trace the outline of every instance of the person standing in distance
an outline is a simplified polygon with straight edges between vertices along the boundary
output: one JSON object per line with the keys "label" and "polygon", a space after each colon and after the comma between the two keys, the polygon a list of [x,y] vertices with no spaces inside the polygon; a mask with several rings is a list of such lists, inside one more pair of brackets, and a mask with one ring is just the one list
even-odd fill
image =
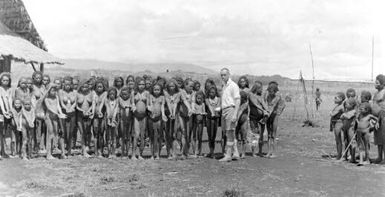
{"label": "person standing in distance", "polygon": [[[240,104],[240,91],[238,86],[230,77],[230,72],[228,68],[223,68],[220,72],[221,77],[222,81],[222,94],[221,98],[222,120],[222,132],[225,132],[224,138],[226,144],[226,148],[225,157],[218,161],[226,162],[231,161],[234,156],[234,160],[239,158],[239,153],[237,149],[234,145],[235,137],[235,130],[237,122],[237,114]],[[234,147],[234,152],[232,151]],[[233,152],[233,157],[231,156]]]}

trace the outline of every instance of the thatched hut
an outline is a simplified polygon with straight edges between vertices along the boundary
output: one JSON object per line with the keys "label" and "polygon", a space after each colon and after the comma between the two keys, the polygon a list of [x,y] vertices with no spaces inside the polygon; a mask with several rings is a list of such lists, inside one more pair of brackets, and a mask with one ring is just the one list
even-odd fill
{"label": "thatched hut", "polygon": [[44,71],[44,64],[64,64],[61,60],[48,53],[48,51],[44,43],[33,24],[24,4],[21,0],[0,0],[0,72],[10,72],[12,61],[23,62],[26,64],[31,64],[34,70],[37,70],[36,66],[40,66],[40,70]]}

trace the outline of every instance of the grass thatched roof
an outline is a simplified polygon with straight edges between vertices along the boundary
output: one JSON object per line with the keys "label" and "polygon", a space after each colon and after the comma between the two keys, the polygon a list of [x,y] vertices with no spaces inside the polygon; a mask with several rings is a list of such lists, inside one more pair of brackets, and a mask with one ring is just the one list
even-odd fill
{"label": "grass thatched roof", "polygon": [[23,62],[28,63],[32,62],[35,63],[55,63],[62,64],[62,61],[49,53],[35,46],[26,40],[22,38],[8,29],[5,25],[0,22],[0,56],[11,56],[14,60]]}
{"label": "grass thatched roof", "polygon": [[22,1],[23,0],[0,0],[0,21],[12,31],[16,33],[36,46],[46,51],[47,51],[46,47],[43,40],[42,40],[35,27]]}
{"label": "grass thatched roof", "polygon": [[0,0],[0,56],[11,56],[14,60],[23,62],[28,63],[32,62],[35,63],[55,63],[62,64],[61,60],[48,53],[44,43],[37,32],[21,0]]}

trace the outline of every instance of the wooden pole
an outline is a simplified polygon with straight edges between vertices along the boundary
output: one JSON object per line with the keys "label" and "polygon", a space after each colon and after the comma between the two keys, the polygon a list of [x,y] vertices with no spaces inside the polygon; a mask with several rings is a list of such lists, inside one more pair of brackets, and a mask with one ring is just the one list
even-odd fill
{"label": "wooden pole", "polygon": [[44,73],[44,63],[40,63],[40,71]]}
{"label": "wooden pole", "polygon": [[304,105],[306,112],[306,119],[307,117],[306,121],[310,121],[309,111],[307,106],[308,102],[308,100],[306,88],[305,81],[302,75],[302,72],[300,72],[300,84],[301,82],[304,98]]}
{"label": "wooden pole", "polygon": [[34,71],[36,72],[36,68],[33,62],[30,63]]}
{"label": "wooden pole", "polygon": [[312,71],[313,80],[312,83],[312,96],[314,93],[314,87],[315,75],[314,62],[312,50],[311,43],[309,43],[309,47],[311,59]]}
{"label": "wooden pole", "polygon": [[374,77],[373,73],[374,69],[374,36],[372,36],[372,57],[371,72],[371,80],[374,81]]}
{"label": "wooden pole", "polygon": [[12,60],[11,56],[5,56],[1,57],[4,58],[0,60],[0,72],[10,72],[11,70],[11,66]]}

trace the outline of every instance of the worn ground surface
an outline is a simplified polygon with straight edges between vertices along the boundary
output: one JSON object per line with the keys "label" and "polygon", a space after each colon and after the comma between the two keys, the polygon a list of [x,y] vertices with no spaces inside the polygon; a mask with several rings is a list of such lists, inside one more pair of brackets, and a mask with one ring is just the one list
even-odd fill
{"label": "worn ground surface", "polygon": [[[339,162],[328,156],[334,154],[334,135],[328,131],[328,112],[331,108],[332,96],[324,101],[329,106],[323,106],[320,112],[316,113],[315,119],[319,128],[302,127],[299,120],[303,119],[303,113],[299,109],[300,104],[288,104],[280,124],[277,158],[273,159],[248,157],[244,160],[228,163],[221,163],[214,159],[205,158],[171,161],[163,159],[156,161],[151,160],[135,161],[118,158],[113,160],[94,158],[86,159],[79,156],[75,156],[65,160],[48,161],[41,157],[26,162],[19,159],[3,159],[0,163],[0,196],[59,196],[63,195],[92,196],[223,196],[226,190],[236,192],[244,196],[385,196],[385,164],[375,165],[371,164],[360,168],[354,164]],[[376,147],[371,143],[371,158],[377,157]],[[205,153],[208,145],[204,143]],[[217,145],[217,152],[221,148]]]}

